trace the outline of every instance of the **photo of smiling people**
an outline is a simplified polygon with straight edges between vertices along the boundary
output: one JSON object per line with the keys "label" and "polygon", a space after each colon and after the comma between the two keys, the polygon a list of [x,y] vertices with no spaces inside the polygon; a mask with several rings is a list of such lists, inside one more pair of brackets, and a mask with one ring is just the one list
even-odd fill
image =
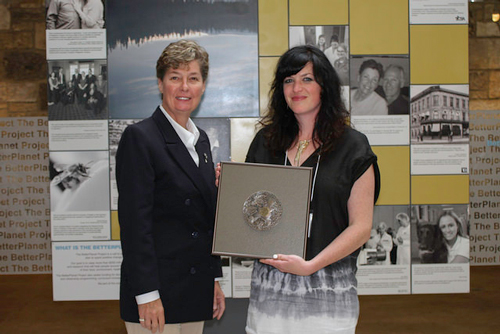
{"label": "photo of smiling people", "polygon": [[353,57],[351,60],[351,78],[353,79],[351,85],[351,115],[356,116],[362,115],[367,116],[408,115],[409,111],[409,61],[407,57],[384,56],[372,56],[370,57]]}
{"label": "photo of smiling people", "polygon": [[412,236],[412,263],[417,264],[440,263],[468,263],[470,243],[469,239],[470,231],[468,205],[419,205],[412,207],[412,230],[415,232]]}

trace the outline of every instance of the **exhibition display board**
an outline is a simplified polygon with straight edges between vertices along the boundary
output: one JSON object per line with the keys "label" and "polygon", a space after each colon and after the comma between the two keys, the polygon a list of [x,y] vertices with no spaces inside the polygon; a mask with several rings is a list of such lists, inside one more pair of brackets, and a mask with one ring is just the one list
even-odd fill
{"label": "exhibition display board", "polygon": [[[156,60],[165,46],[181,38],[194,39],[210,53],[210,71],[203,100],[192,116],[195,123],[206,131],[211,141],[214,161],[243,161],[260,115],[266,112],[269,90],[275,65],[280,55],[290,47],[303,44],[314,44],[324,51],[342,80],[345,105],[351,110],[351,124],[367,136],[379,160],[382,188],[374,213],[372,236],[362,248],[359,259],[358,290],[360,294],[450,293],[469,292],[469,140],[470,136],[468,80],[468,1],[396,0],[325,0],[143,1],[138,9],[135,1],[107,0],[103,9],[102,24],[76,29],[47,29],[47,54],[49,74],[49,156],[51,172],[50,195],[54,300],[118,299],[120,250],[116,183],[114,179],[114,158],[121,133],[126,126],[149,116],[160,102],[155,71]],[[222,284],[227,297],[248,297],[252,259],[224,256],[224,278]],[[443,219],[453,219],[461,243],[460,248],[449,252],[467,259],[464,263],[452,263],[455,258],[439,258],[436,244],[446,242]],[[368,101],[357,98],[361,90],[370,93]]]}

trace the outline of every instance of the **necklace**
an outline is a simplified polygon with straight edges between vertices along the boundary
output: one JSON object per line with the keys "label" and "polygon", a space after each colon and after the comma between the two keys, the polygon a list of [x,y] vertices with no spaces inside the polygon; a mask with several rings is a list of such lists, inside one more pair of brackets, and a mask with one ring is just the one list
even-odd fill
{"label": "necklace", "polygon": [[[316,163],[316,167],[314,172],[314,176],[312,182],[311,194],[310,203],[309,218],[308,235],[308,239],[310,236],[312,223],[313,221],[313,210],[312,205],[317,174],[319,169],[320,161],[320,154],[318,154],[318,158]],[[285,151],[285,156],[284,165],[287,166],[288,156],[288,150]],[[306,147],[308,143],[305,145]],[[308,142],[306,139],[305,141]],[[299,143],[300,145],[300,140]]]}
{"label": "necklace", "polygon": [[311,140],[299,140],[297,146],[297,151],[294,160],[294,162],[296,166],[300,166],[299,161],[300,163],[300,156],[302,153],[308,146]]}

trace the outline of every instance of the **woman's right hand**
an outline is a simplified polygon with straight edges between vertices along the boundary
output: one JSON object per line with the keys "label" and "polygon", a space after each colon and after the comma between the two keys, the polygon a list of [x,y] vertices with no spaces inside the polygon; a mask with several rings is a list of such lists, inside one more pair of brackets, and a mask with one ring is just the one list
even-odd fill
{"label": "woman's right hand", "polygon": [[162,333],[165,325],[164,310],[161,299],[157,299],[153,301],[145,304],[138,305],[139,320],[142,327],[150,330],[153,334],[157,332]]}

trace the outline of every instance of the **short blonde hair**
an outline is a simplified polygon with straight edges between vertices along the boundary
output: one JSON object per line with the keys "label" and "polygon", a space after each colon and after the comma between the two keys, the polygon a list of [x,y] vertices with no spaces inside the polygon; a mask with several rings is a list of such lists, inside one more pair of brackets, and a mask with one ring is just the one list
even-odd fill
{"label": "short blonde hair", "polygon": [[156,69],[157,79],[163,80],[164,75],[170,68],[177,69],[195,60],[199,63],[203,81],[205,82],[208,76],[209,64],[209,56],[205,49],[192,40],[179,40],[179,41],[171,43],[165,48],[157,61]]}

